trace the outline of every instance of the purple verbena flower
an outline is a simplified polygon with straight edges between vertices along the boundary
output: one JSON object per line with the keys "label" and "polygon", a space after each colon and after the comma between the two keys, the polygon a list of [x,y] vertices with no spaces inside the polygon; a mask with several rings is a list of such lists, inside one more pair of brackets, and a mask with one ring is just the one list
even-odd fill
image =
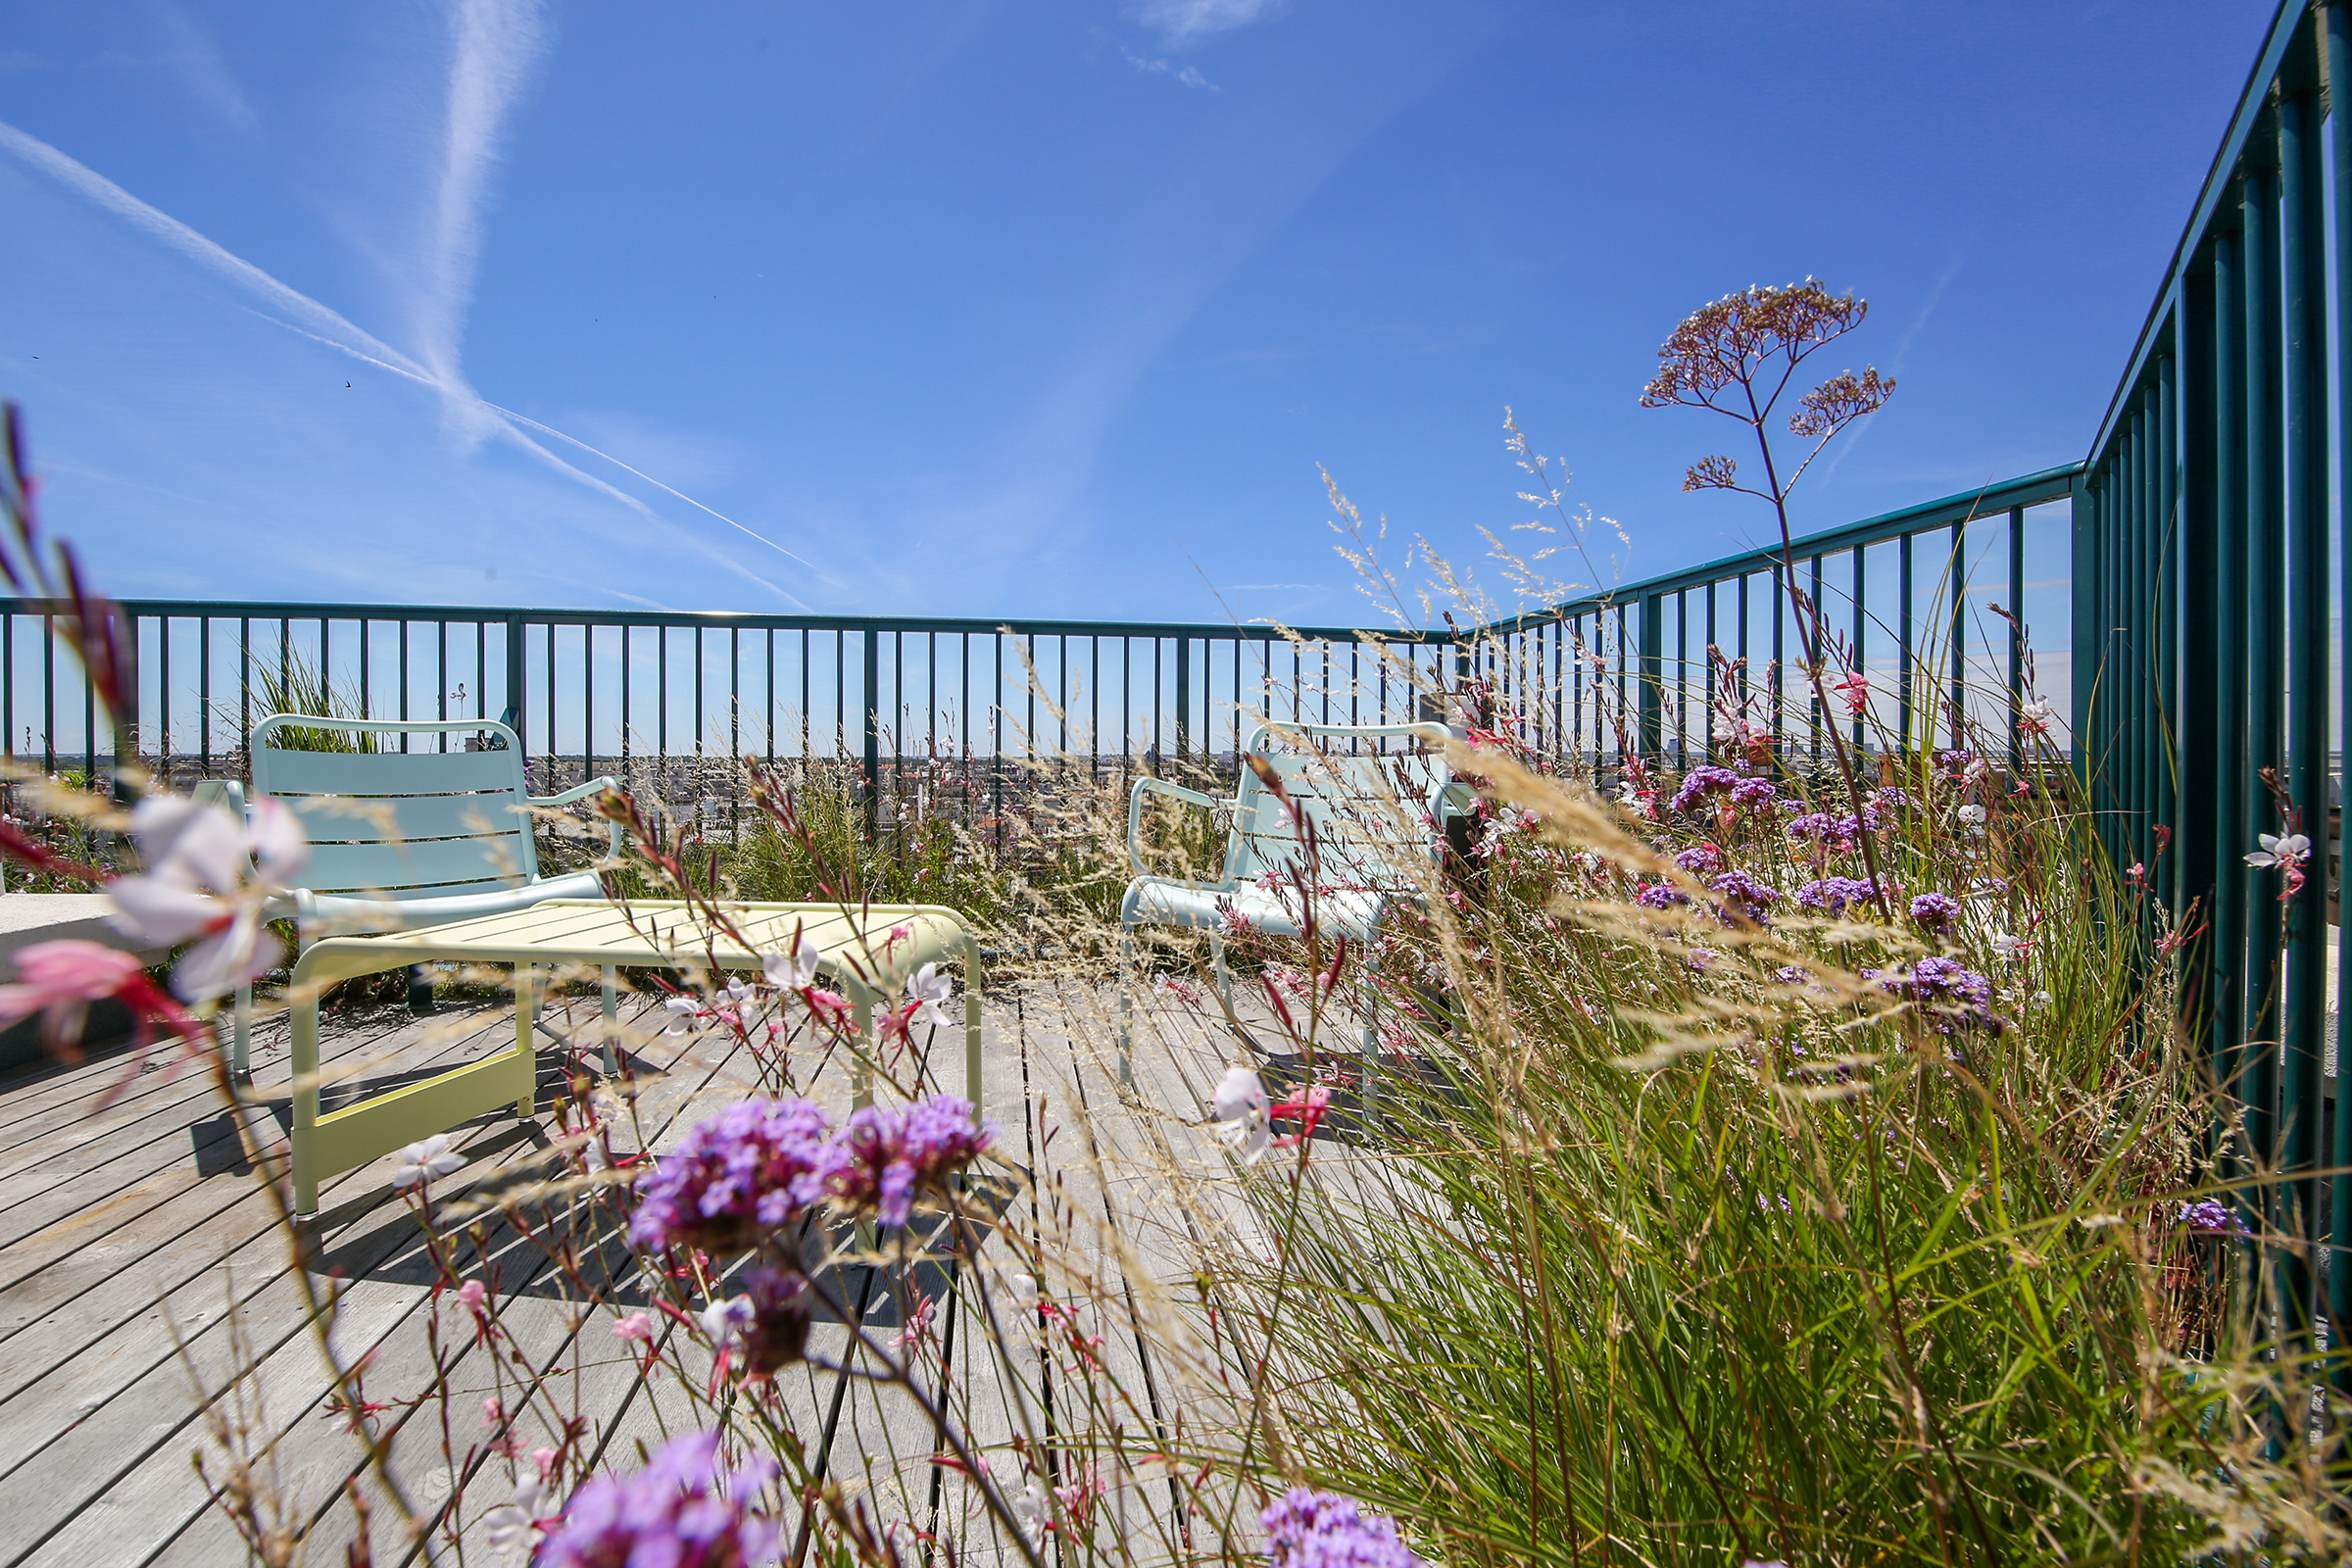
{"label": "purple verbena flower", "polygon": [[974,1105],[956,1096],[939,1095],[899,1109],[869,1106],[854,1112],[843,1131],[840,1143],[845,1158],[833,1177],[833,1192],[853,1205],[872,1208],[882,1224],[902,1227],[909,1217],[914,1191],[935,1184],[990,1147],[998,1131],[993,1121],[978,1121]]}
{"label": "purple verbena flower", "polygon": [[717,1472],[718,1434],[707,1432],[681,1435],[656,1452],[643,1470],[625,1477],[598,1476],[580,1487],[552,1527],[535,1560],[537,1568],[631,1568],[658,1563],[667,1568],[736,1568],[777,1560],[782,1543],[776,1520],[750,1510],[754,1496],[779,1473],[774,1460],[754,1457],[727,1476]]}
{"label": "purple verbena flower", "polygon": [[1826,813],[1816,811],[1795,816],[1787,823],[1787,832],[1792,840],[1809,839],[1819,841],[1839,836],[1838,823]]}
{"label": "purple verbena flower", "polygon": [[2209,1199],[2183,1204],[2180,1222],[2194,1231],[2235,1234],[2242,1230],[2236,1215],[2230,1206],[2216,1200]]}
{"label": "purple verbena flower", "polygon": [[628,1226],[631,1243],[652,1250],[690,1245],[718,1253],[755,1246],[760,1233],[786,1225],[822,1199],[833,1176],[846,1162],[846,1153],[832,1137],[821,1109],[809,1102],[753,1099],[731,1105],[694,1127],[676,1151],[662,1157],[637,1184],[638,1206]]}
{"label": "purple verbena flower", "polygon": [[1771,780],[1761,777],[1743,778],[1731,789],[1731,800],[1735,806],[1760,810],[1770,808],[1777,795],[1777,788]]}
{"label": "purple verbena flower", "polygon": [[1659,882],[1642,886],[1637,894],[1637,902],[1644,906],[1664,910],[1689,902],[1689,897],[1682,889],[1670,882]]}
{"label": "purple verbena flower", "polygon": [[1362,1514],[1353,1500],[1332,1493],[1296,1487],[1262,1512],[1260,1521],[1267,1534],[1266,1568],[1427,1568],[1423,1561],[1397,1538],[1394,1521],[1380,1514]]}
{"label": "purple verbena flower", "polygon": [[1821,910],[1833,916],[1843,915],[1849,907],[1873,899],[1874,887],[1870,879],[1834,876],[1803,884],[1796,891],[1794,897],[1800,905]]}
{"label": "purple verbena flower", "polygon": [[1890,808],[1909,808],[1913,803],[1908,793],[1896,786],[1884,786],[1873,793],[1872,800],[1875,805]]}
{"label": "purple verbena flower", "polygon": [[1710,889],[1723,897],[1723,908],[1736,908],[1749,919],[1760,923],[1766,920],[1769,908],[1781,899],[1782,893],[1742,870],[1731,869],[1709,882]]}
{"label": "purple verbena flower", "polygon": [[1706,795],[1733,791],[1740,781],[1740,776],[1729,768],[1708,764],[1703,764],[1690,770],[1669,804],[1672,810],[1687,810],[1701,803]]}
{"label": "purple verbena flower", "polygon": [[1958,900],[1942,893],[1929,892],[1917,896],[1911,902],[1909,911],[1912,919],[1919,924],[1938,932],[1949,931],[1962,915],[1962,906]]}
{"label": "purple verbena flower", "polygon": [[743,1281],[751,1311],[750,1322],[739,1328],[736,1341],[745,1368],[755,1376],[765,1377],[803,1358],[813,1314],[813,1299],[807,1281],[801,1274],[763,1267],[753,1270]]}
{"label": "purple verbena flower", "polygon": [[1907,969],[1862,970],[1863,978],[1876,980],[1888,994],[1919,1004],[1936,1021],[1936,1032],[1948,1035],[1961,1026],[1980,1027],[1998,1034],[2004,1021],[1991,1011],[1992,984],[1987,978],[1949,958],[1932,956],[1921,959]]}
{"label": "purple verbena flower", "polygon": [[1674,858],[1676,864],[1684,870],[1698,875],[1709,874],[1723,869],[1724,859],[1721,849],[1709,841],[1677,853]]}

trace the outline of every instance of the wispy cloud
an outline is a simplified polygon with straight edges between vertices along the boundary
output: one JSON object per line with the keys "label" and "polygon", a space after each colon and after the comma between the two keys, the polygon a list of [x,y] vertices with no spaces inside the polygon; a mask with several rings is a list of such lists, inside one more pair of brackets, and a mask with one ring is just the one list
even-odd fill
{"label": "wispy cloud", "polygon": [[416,275],[420,285],[412,303],[419,358],[444,389],[446,406],[457,427],[471,440],[490,433],[486,408],[465,379],[461,351],[466,318],[472,300],[491,178],[500,160],[502,128],[548,45],[548,28],[540,0],[453,0],[451,56],[439,171]]}
{"label": "wispy cloud", "polygon": [[[1903,369],[1911,347],[1935,312],[1947,287],[1962,268],[1964,256],[1956,252],[1949,264],[1931,289],[1926,301],[1898,343],[1888,365],[1889,375],[1897,375]],[[1833,456],[1821,477],[1820,486],[1827,487],[1845,459],[1868,433],[1880,411],[1874,410],[1863,417],[1844,439],[1839,451]]]}
{"label": "wispy cloud", "polygon": [[1158,30],[1168,47],[1181,47],[1210,35],[1250,25],[1273,16],[1279,8],[1279,0],[1145,0],[1133,11],[1138,20]]}
{"label": "wispy cloud", "polygon": [[251,136],[259,131],[259,119],[207,29],[174,0],[155,0],[154,12],[164,50],[155,63],[171,73],[201,107],[241,134]]}
{"label": "wispy cloud", "polygon": [[1184,85],[1218,92],[1223,90],[1211,82],[1196,68],[1188,66],[1179,68],[1169,59],[1144,57],[1122,46],[1122,53],[1134,68],[1144,73],[1167,75]]}

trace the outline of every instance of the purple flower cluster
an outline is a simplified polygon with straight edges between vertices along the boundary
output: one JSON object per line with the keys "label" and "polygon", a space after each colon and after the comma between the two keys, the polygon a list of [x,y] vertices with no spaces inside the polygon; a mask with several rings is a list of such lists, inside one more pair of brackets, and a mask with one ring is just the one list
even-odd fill
{"label": "purple flower cluster", "polygon": [[1874,898],[1874,886],[1870,879],[1835,876],[1806,883],[1796,890],[1794,897],[1799,904],[1835,916],[1842,915],[1848,908]]}
{"label": "purple flower cluster", "polygon": [[755,1376],[770,1376],[785,1366],[803,1359],[813,1315],[813,1303],[807,1280],[799,1274],[763,1267],[753,1270],[743,1281],[751,1309],[750,1322],[737,1330],[744,1366]]}
{"label": "purple flower cluster", "polygon": [[978,1120],[974,1105],[958,1097],[941,1095],[899,1110],[868,1106],[854,1113],[840,1135],[845,1161],[835,1181],[835,1192],[853,1204],[872,1207],[883,1225],[903,1226],[909,1216],[912,1194],[920,1185],[935,1182],[987,1150],[996,1133],[995,1123]]}
{"label": "purple flower cluster", "polygon": [[1835,817],[1825,812],[1811,812],[1794,817],[1786,825],[1788,836],[1794,840],[1834,841],[1848,847],[1865,831],[1878,832],[1885,826],[1875,804],[1866,801],[1858,813]]}
{"label": "purple flower cluster", "polygon": [[1679,852],[1674,858],[1676,865],[1695,875],[1711,874],[1722,869],[1725,862],[1721,849],[1709,841]]}
{"label": "purple flower cluster", "polygon": [[1726,909],[1735,908],[1748,919],[1761,923],[1766,920],[1770,906],[1779,902],[1782,896],[1778,890],[1760,881],[1745,871],[1731,869],[1709,882],[1710,889],[1722,898]]}
{"label": "purple flower cluster", "polygon": [[1268,1535],[1266,1568],[1426,1568],[1426,1564],[1398,1539],[1394,1522],[1381,1514],[1361,1514],[1355,1501],[1333,1493],[1296,1487],[1262,1512],[1261,1523]]}
{"label": "purple flower cluster", "polygon": [[1930,892],[1919,895],[1912,900],[1909,908],[1911,918],[1920,925],[1938,932],[1948,932],[1962,915],[1962,906],[1958,900],[1941,893]]}
{"label": "purple flower cluster", "polygon": [[1770,779],[1760,777],[1746,777],[1732,787],[1731,800],[1735,806],[1760,810],[1771,808],[1777,796],[1777,788]]}
{"label": "purple flower cluster", "polygon": [[987,1149],[996,1135],[995,1123],[979,1121],[970,1102],[944,1094],[898,1110],[870,1107],[859,1110],[836,1133],[812,1102],[750,1100],[728,1107],[693,1128],[677,1151],[663,1157],[637,1184],[638,1206],[628,1227],[631,1243],[651,1250],[691,1246],[714,1252],[740,1251],[802,1215],[829,1195],[857,1207],[875,1207],[884,1224],[905,1224],[915,1189],[938,1180]]}
{"label": "purple flower cluster", "polygon": [[1637,902],[1646,907],[1662,910],[1689,903],[1689,897],[1677,886],[1669,881],[1643,885],[1637,895]]}
{"label": "purple flower cluster", "polygon": [[2236,1216],[2230,1206],[2216,1200],[2209,1199],[2183,1204],[2180,1222],[2193,1231],[2238,1234],[2242,1229]]}
{"label": "purple flower cluster", "polygon": [[1862,970],[1863,978],[1876,980],[1887,993],[1922,1004],[1937,1016],[1936,1032],[1950,1035],[1960,1025],[1979,1026],[1997,1033],[2003,1021],[1991,1011],[1992,984],[1984,975],[1969,970],[1955,960],[1933,956],[1922,958],[1908,969]]}
{"label": "purple flower cluster", "polygon": [[641,1471],[626,1477],[598,1476],[579,1487],[534,1559],[538,1568],[621,1568],[625,1565],[660,1564],[666,1568],[732,1568],[776,1561],[781,1549],[781,1532],[774,1518],[749,1511],[753,1496],[779,1473],[774,1460],[753,1459],[723,1478],[717,1472],[718,1435],[707,1432],[683,1435],[663,1446]]}
{"label": "purple flower cluster", "polygon": [[1889,808],[1909,808],[1913,803],[1906,791],[1894,786],[1886,786],[1876,791],[1871,798],[1872,804]]}
{"label": "purple flower cluster", "polygon": [[1679,811],[1691,809],[1711,794],[1732,792],[1741,781],[1741,776],[1728,768],[1710,764],[1703,764],[1690,770],[1669,804],[1672,809]]}
{"label": "purple flower cluster", "polygon": [[693,1128],[678,1149],[638,1181],[638,1206],[628,1228],[631,1242],[650,1250],[689,1245],[719,1253],[754,1246],[760,1234],[787,1224],[820,1200],[847,1160],[820,1108],[810,1102],[752,1099],[730,1106]]}

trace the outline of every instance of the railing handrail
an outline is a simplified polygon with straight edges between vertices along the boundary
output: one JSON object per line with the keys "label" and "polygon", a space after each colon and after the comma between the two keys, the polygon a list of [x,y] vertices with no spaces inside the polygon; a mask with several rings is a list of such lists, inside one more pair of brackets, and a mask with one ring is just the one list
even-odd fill
{"label": "railing handrail", "polygon": [[[339,602],[125,599],[114,601],[122,612],[142,617],[272,620],[520,622],[535,625],[831,631],[915,634],[1101,637],[1281,641],[1292,634],[1309,641],[1384,641],[1429,646],[1459,640],[1453,631],[1249,623],[1087,620],[1015,617],[949,617],[786,614],[747,612],[674,612]],[[24,614],[63,613],[69,608],[65,601],[0,596],[0,612]]]}
{"label": "railing handrail", "polygon": [[2086,464],[2106,452],[2118,420],[2159,348],[2163,324],[2175,308],[2180,283],[2233,179],[2238,163],[2271,102],[2273,84],[2285,67],[2310,0],[2281,0],[2187,221],[2168,263],[2126,368],[2087,449]]}
{"label": "railing handrail", "polygon": [[[1797,560],[1835,553],[1978,517],[1984,517],[2071,497],[2087,465],[2080,461],[1794,538],[1789,550]],[[1782,562],[1783,548],[1776,543],[1635,582],[1488,623],[1465,635],[1504,634],[1536,622],[1599,612],[1660,595],[1697,588],[1747,572],[1770,569]]]}

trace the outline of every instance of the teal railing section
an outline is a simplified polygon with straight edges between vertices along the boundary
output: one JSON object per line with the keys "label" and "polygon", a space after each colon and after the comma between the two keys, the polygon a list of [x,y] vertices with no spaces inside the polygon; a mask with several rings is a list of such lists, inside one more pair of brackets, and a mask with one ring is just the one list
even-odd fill
{"label": "teal railing section", "polygon": [[[2244,1111],[2243,1158],[2285,1179],[2252,1207],[2285,1233],[2328,1242],[2324,1286],[2306,1250],[2279,1250],[2278,1291],[2289,1318],[2352,1318],[2352,1175],[2318,1173],[2352,1169],[2352,1098],[2333,1095],[2330,990],[2345,705],[2352,691],[2339,625],[2348,554],[2336,477],[2352,428],[2352,355],[2344,336],[2352,270],[2352,119],[2330,110],[2328,82],[2352,74],[2352,10],[2288,0],[2278,10],[2091,449],[2077,515],[2075,639],[2100,674],[2075,701],[2084,772],[2116,860],[2150,864],[2176,921],[2201,926],[2190,1013]],[[2316,847],[2309,886],[2282,904],[2279,874],[2244,862],[2262,834],[2303,833]]]}

